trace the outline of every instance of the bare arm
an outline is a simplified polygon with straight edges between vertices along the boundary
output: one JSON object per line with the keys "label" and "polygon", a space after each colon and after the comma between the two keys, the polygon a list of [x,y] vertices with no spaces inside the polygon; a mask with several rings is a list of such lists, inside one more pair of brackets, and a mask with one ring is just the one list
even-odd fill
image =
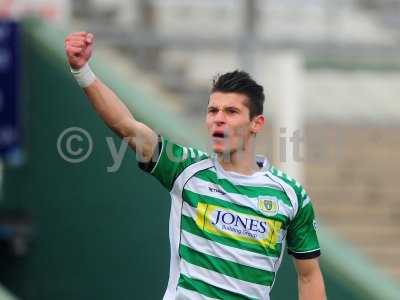
{"label": "bare arm", "polygon": [[319,265],[318,257],[313,259],[294,259],[298,275],[299,300],[326,300],[325,288],[321,271]]}
{"label": "bare arm", "polygon": [[84,89],[85,93],[90,101],[93,107],[106,124],[118,135],[122,138],[126,139],[132,149],[133,149],[142,157],[144,161],[149,161],[152,156],[158,140],[155,132],[150,128],[144,124],[135,120],[131,113],[120,99],[116,95],[115,93],[99,80],[97,78],[95,82],[88,87]]}
{"label": "bare arm", "polygon": [[[107,125],[109,127],[122,138],[126,139],[132,149],[133,149],[146,161],[150,161],[157,143],[157,135],[153,130],[144,124],[135,120],[132,114],[125,105],[114,92],[98,79],[96,79],[83,89],[94,109]],[[85,66],[91,57],[94,40],[93,35],[85,32],[70,33],[65,40],[65,49],[69,63],[72,69],[78,70]]]}

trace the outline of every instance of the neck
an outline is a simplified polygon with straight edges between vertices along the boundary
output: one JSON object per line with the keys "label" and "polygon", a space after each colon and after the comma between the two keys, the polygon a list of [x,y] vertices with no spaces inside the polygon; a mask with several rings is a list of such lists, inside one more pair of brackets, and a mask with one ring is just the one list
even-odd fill
{"label": "neck", "polygon": [[225,171],[233,171],[245,175],[251,175],[256,172],[260,170],[260,168],[256,162],[255,150],[254,145],[249,145],[251,146],[246,148],[240,151],[236,151],[229,153],[224,154],[224,153],[217,153],[218,160],[220,164]]}

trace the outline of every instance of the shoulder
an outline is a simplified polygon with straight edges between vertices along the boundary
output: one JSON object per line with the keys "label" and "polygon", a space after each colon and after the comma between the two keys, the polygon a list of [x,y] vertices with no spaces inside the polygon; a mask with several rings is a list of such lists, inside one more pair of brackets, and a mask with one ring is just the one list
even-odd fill
{"label": "shoulder", "polygon": [[164,152],[168,157],[171,161],[175,158],[179,158],[181,162],[186,162],[187,165],[189,165],[205,159],[209,159],[210,157],[207,153],[199,149],[192,147],[185,146],[171,141],[163,137],[162,140],[162,147],[164,147]]}
{"label": "shoulder", "polygon": [[296,214],[298,210],[302,207],[308,197],[306,192],[304,188],[301,183],[284,172],[275,167],[276,166],[271,166],[267,172],[267,174],[271,179],[275,180],[280,184],[292,203],[292,205],[295,210]]}
{"label": "shoulder", "polygon": [[174,185],[174,184],[178,178],[186,178],[187,175],[202,169],[209,167],[211,159],[209,159],[209,155],[203,151],[194,148],[181,145],[171,141],[163,136],[159,136],[159,143],[155,150],[151,161],[144,163],[139,163],[139,167],[143,170],[149,173],[160,181],[170,192]]}
{"label": "shoulder", "polygon": [[177,175],[184,171],[188,168],[194,165],[206,160],[210,160],[211,158],[207,153],[199,149],[192,147],[185,146],[174,142],[165,137],[161,137],[161,147],[160,151],[159,160],[160,164],[165,167],[162,168],[164,172],[171,172],[171,168],[175,168],[177,171]]}

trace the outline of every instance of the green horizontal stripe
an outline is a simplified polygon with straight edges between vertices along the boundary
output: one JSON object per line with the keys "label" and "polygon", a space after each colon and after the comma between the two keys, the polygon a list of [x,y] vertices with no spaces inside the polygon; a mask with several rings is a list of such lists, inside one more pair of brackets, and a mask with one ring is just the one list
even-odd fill
{"label": "green horizontal stripe", "polygon": [[192,264],[213,271],[217,272],[223,275],[229,276],[237,279],[251,283],[268,286],[269,286],[273,283],[274,273],[248,266],[243,265],[233,262],[199,252],[181,244],[179,250],[180,255],[183,259]]}
{"label": "green horizontal stripe", "polygon": [[288,197],[285,192],[272,187],[258,186],[250,186],[236,185],[232,183],[228,180],[223,178],[218,178],[215,172],[208,169],[197,173],[195,177],[214,184],[216,183],[222,187],[226,192],[231,193],[243,195],[253,198],[260,196],[272,196],[276,197],[292,208],[292,205]]}
{"label": "green horizontal stripe", "polygon": [[184,201],[193,207],[197,207],[198,202],[214,205],[221,207],[230,209],[236,212],[250,215],[260,217],[264,219],[274,220],[278,220],[282,222],[282,229],[285,229],[289,221],[288,217],[281,214],[277,214],[273,216],[266,216],[260,212],[253,209],[252,208],[239,205],[214,197],[203,195],[184,189],[182,195]]}
{"label": "green horizontal stripe", "polygon": [[282,244],[276,244],[276,249],[265,248],[258,244],[248,243],[232,239],[227,237],[223,237],[206,232],[202,231],[195,223],[192,218],[182,215],[181,224],[181,228],[186,231],[193,234],[206,239],[228,246],[256,253],[275,258],[280,256]]}
{"label": "green horizontal stripe", "polygon": [[230,300],[245,300],[249,299],[251,300],[255,300],[255,299],[222,289],[206,283],[200,280],[194,279],[181,274],[179,280],[178,286],[190,290],[197,292],[208,297],[219,299]]}

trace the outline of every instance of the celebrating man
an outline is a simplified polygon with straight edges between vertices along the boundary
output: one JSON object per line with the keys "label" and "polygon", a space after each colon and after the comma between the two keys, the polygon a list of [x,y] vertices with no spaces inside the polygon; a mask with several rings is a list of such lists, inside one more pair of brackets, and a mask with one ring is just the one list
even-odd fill
{"label": "celebrating man", "polygon": [[263,112],[264,96],[263,87],[257,84],[247,73],[240,71],[226,73],[214,79],[207,108],[206,123],[214,154],[210,156],[202,151],[173,143],[133,117],[131,113],[115,94],[94,75],[88,64],[94,44],[94,35],[84,32],[70,33],[65,40],[65,49],[72,73],[103,121],[122,138],[126,139],[131,147],[141,158],[138,166],[156,178],[171,193],[171,207],[169,232],[171,247],[170,275],[167,289],[164,296],[165,300],[186,299],[268,299],[286,246],[293,257],[298,274],[299,296],[301,300],[325,300],[324,285],[318,261],[320,251],[315,228],[314,212],[310,199],[301,185],[296,181],[270,165],[266,158],[254,155],[255,139],[265,123]]}

